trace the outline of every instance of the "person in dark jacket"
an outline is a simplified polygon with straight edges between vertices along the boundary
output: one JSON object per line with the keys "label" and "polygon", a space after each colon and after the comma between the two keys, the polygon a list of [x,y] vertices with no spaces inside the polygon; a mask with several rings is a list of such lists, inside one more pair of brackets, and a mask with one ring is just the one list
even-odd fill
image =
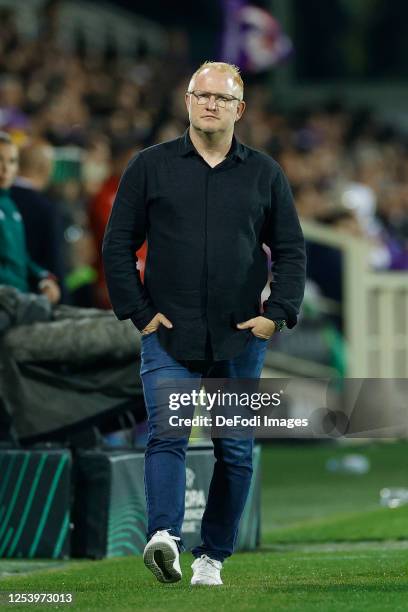
{"label": "person in dark jacket", "polygon": [[10,195],[22,216],[25,228],[27,249],[32,259],[38,264],[56,276],[61,284],[65,275],[64,254],[64,231],[62,215],[57,202],[51,201],[44,191],[48,185],[54,165],[54,154],[52,146],[47,141],[35,141],[27,144],[19,150],[19,167],[18,174],[10,190]]}
{"label": "person in dark jacket", "polygon": [[[121,180],[104,237],[103,257],[108,288],[113,309],[119,319],[130,318],[142,334],[141,374],[148,417],[149,432],[145,458],[145,479],[148,516],[147,542],[143,560],[160,582],[174,582],[181,579],[179,559],[185,495],[185,457],[189,435],[162,435],[161,426],[169,416],[169,403],[158,398],[157,392],[163,379],[189,379],[200,389],[202,377],[259,379],[263,365],[267,342],[276,331],[296,324],[305,284],[305,252],[304,241],[288,181],[279,165],[267,155],[242,144],[234,136],[234,125],[244,114],[243,84],[237,67],[219,62],[207,62],[192,76],[185,99],[191,125],[180,138],[142,150],[130,162]],[[249,432],[247,438],[212,436],[216,461],[201,527],[202,544],[194,549],[192,585],[221,585],[222,561],[233,553],[239,523],[251,483],[253,438]],[[147,237],[148,246],[143,285],[136,265],[134,254]],[[270,296],[261,304],[261,295],[269,276],[264,243],[270,248],[273,262],[273,279]]]}
{"label": "person in dark jacket", "polygon": [[24,293],[32,291],[37,291],[43,294],[54,304],[60,300],[60,289],[55,279],[51,273],[34,262],[29,255],[26,244],[25,230],[22,217],[10,195],[10,188],[16,175],[18,167],[18,149],[7,133],[0,132],[0,284],[12,286]]}

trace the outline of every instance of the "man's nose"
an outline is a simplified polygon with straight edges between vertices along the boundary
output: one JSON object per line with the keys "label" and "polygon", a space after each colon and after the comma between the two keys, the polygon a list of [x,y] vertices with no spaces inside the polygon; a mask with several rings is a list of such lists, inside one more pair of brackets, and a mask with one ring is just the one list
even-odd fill
{"label": "man's nose", "polygon": [[216,96],[212,95],[211,95],[208,100],[207,107],[212,108],[217,108],[216,101]]}

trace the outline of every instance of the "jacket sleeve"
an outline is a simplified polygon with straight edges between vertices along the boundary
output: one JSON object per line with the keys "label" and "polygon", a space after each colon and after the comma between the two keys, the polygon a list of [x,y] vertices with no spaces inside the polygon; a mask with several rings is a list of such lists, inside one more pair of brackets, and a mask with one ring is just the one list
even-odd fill
{"label": "jacket sleeve", "polygon": [[138,329],[142,330],[151,320],[157,312],[152,303],[141,281],[140,274],[136,267],[137,263],[136,251],[144,242],[146,235],[146,174],[144,162],[141,154],[137,154],[130,162],[121,179],[103,239],[102,252],[103,262],[109,294],[113,309],[119,320],[130,318]]}
{"label": "jacket sleeve", "polygon": [[303,299],[305,283],[306,267],[306,258],[304,238],[288,181],[283,171],[279,165],[277,175],[272,186],[271,209],[264,237],[264,241],[271,250],[272,270],[271,294],[263,304],[264,311],[263,316],[270,319],[285,319],[289,328],[295,327],[297,321],[297,317]]}

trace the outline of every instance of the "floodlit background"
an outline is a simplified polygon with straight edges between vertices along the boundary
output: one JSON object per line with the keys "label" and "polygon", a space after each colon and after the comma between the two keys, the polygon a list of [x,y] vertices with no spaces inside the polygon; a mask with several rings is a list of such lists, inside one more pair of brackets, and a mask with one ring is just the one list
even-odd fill
{"label": "floodlit background", "polygon": [[[8,130],[19,144],[32,137],[46,139],[54,148],[55,161],[48,190],[54,202],[60,231],[44,237],[49,249],[35,245],[39,227],[26,228],[35,259],[63,280],[63,302],[80,306],[109,307],[100,259],[101,240],[120,175],[130,156],[140,148],[180,135],[187,125],[183,96],[191,72],[205,59],[223,59],[240,65],[246,85],[247,111],[236,132],[246,144],[268,152],[280,162],[289,177],[308,241],[309,277],[301,323],[292,337],[289,333],[273,344],[267,363],[297,375],[373,377],[406,377],[408,372],[407,302],[405,275],[396,273],[408,268],[408,151],[407,147],[405,2],[373,0],[323,2],[218,0],[194,3],[194,10],[187,10],[182,4],[152,1],[103,3],[58,1],[9,2],[1,0],[0,128]],[[143,274],[144,247],[138,264]]]}

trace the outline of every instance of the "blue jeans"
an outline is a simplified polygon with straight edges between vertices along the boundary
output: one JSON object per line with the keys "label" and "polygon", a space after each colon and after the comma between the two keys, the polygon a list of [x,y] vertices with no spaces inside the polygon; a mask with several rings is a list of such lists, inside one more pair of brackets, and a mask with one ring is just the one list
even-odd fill
{"label": "blue jeans", "polygon": [[[162,438],[155,430],[163,410],[168,411],[168,406],[158,406],[156,390],[159,379],[195,379],[199,390],[202,378],[260,378],[268,341],[257,338],[252,334],[244,351],[233,359],[221,361],[180,362],[171,357],[160,345],[156,332],[142,336],[141,365],[141,375],[148,418],[148,438],[145,456],[145,489],[148,519],[147,540],[159,529],[169,529],[172,534],[180,537],[184,514],[185,494],[185,462],[188,437]],[[253,439],[214,438],[213,442],[215,459],[214,469],[201,526],[202,544],[191,551],[195,557],[205,554],[214,559],[221,561],[232,554],[238,531],[239,523],[247,497],[252,475],[252,461]]]}

